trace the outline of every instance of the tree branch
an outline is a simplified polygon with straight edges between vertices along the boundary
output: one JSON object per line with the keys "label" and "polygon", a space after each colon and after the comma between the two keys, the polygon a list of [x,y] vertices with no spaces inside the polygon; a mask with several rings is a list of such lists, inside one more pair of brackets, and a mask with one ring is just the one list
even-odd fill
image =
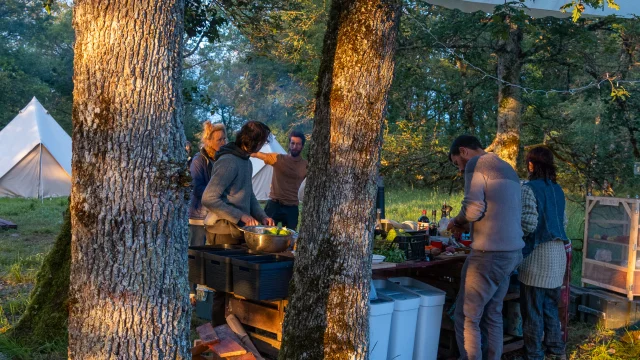
{"label": "tree branch", "polygon": [[201,35],[193,49],[184,54],[182,58],[185,59],[191,56],[199,49],[199,45],[200,45],[202,41],[205,36],[205,31],[203,31]]}

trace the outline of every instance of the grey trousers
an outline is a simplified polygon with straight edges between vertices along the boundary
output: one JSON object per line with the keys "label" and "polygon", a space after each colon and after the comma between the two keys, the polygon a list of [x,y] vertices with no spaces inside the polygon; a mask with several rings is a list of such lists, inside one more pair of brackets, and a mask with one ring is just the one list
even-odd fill
{"label": "grey trousers", "polygon": [[508,290],[510,275],[522,261],[522,250],[499,252],[472,250],[463,267],[461,285],[456,304],[455,315],[455,327],[457,344],[461,355],[460,359],[481,360],[500,360],[503,346],[503,329],[502,312],[503,300]]}

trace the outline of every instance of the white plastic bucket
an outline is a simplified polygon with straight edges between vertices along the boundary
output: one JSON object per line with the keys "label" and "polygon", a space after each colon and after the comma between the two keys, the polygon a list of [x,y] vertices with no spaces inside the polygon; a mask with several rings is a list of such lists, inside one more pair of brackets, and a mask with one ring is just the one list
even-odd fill
{"label": "white plastic bucket", "polygon": [[392,299],[384,295],[380,294],[374,299],[370,299],[369,306],[369,360],[386,360],[387,356],[391,326],[392,316],[394,308],[394,303]]}
{"label": "white plastic bucket", "polygon": [[407,290],[400,286],[392,282],[385,280],[373,280],[378,296],[387,296],[393,300],[394,307],[392,315],[387,355],[387,359],[402,360],[411,360],[413,355],[413,350],[415,341],[416,325],[418,318],[418,309],[420,305],[420,296]]}
{"label": "white plastic bucket", "polygon": [[418,319],[416,328],[415,343],[413,354],[413,360],[437,360],[437,355],[443,308],[446,292],[429,285],[408,277],[399,277],[397,278],[389,278],[388,280],[397,284],[409,291],[420,296],[420,305],[418,313]]}

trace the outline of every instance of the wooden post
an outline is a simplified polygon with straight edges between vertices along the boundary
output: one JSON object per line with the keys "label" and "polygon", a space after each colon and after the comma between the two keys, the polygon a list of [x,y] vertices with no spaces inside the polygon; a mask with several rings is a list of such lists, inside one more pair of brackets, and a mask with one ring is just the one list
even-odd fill
{"label": "wooden post", "polygon": [[586,283],[582,280],[584,277],[585,269],[585,265],[587,257],[588,231],[588,225],[589,213],[591,209],[590,204],[590,196],[587,195],[585,205],[585,222],[584,229],[583,246],[582,251],[583,249],[583,259],[582,264],[581,281],[581,286],[584,287]]}
{"label": "wooden post", "polygon": [[636,264],[638,240],[638,228],[639,222],[640,200],[636,200],[632,205],[631,213],[629,213],[630,221],[630,227],[628,255],[627,289],[628,300],[633,301],[634,297],[634,277],[636,268]]}

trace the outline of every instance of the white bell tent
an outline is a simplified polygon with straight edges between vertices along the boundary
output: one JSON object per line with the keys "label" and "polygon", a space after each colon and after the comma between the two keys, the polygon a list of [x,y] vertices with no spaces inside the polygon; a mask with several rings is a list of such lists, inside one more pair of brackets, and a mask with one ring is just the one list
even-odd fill
{"label": "white bell tent", "polygon": [[[271,182],[273,174],[273,167],[264,163],[264,161],[252,157],[251,160],[253,169],[252,180],[253,191],[258,200],[268,200],[271,186]],[[270,134],[269,141],[259,151],[263,153],[273,153],[286,154],[287,152],[278,142],[274,136]]]}
{"label": "white bell tent", "polygon": [[[525,0],[524,5],[529,9],[524,10],[530,16],[539,18],[548,16],[559,17],[568,17],[572,15],[570,9],[565,13],[561,13],[560,8],[571,1],[567,0]],[[496,5],[505,5],[505,0],[427,0],[428,3],[441,6],[452,9],[458,9],[465,12],[483,11],[489,13],[493,12]],[[583,14],[585,16],[602,16],[615,15],[621,17],[631,18],[636,14],[640,14],[640,1],[636,0],[616,0],[615,2],[620,6],[620,10],[618,11],[605,5],[604,7],[594,8],[587,6]]]}
{"label": "white bell tent", "polygon": [[59,125],[35,97],[34,97],[5,128],[0,131],[0,197],[13,197],[40,198],[62,196],[69,196],[71,188],[71,161],[72,155],[71,138]]}

